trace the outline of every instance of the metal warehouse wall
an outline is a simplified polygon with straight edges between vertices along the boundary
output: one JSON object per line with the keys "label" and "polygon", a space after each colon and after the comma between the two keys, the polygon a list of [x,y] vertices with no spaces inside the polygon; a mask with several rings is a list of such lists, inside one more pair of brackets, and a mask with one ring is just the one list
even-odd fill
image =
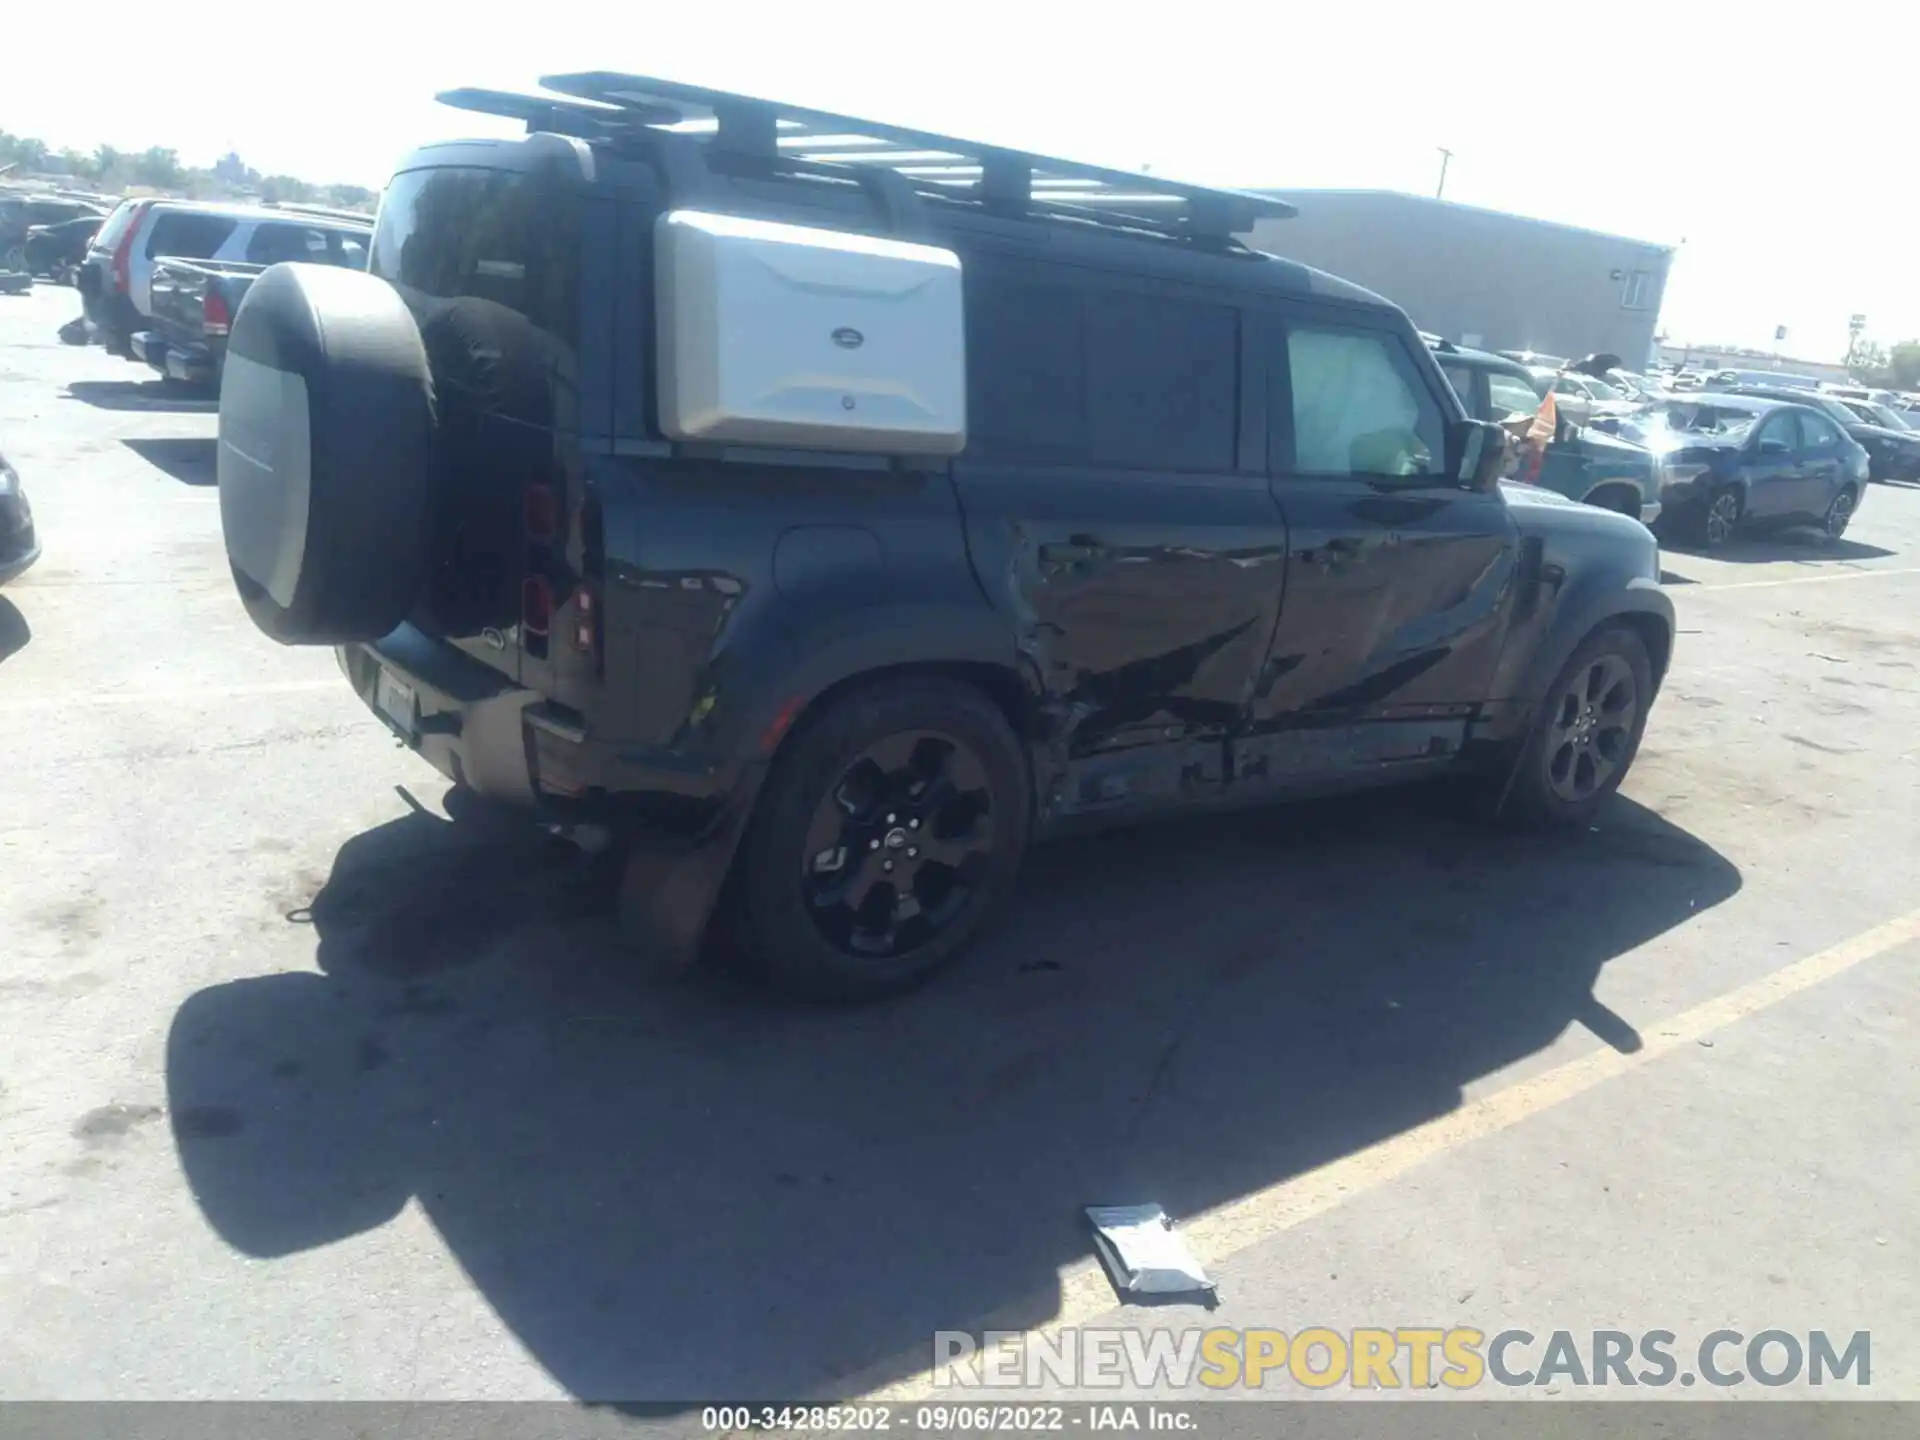
{"label": "metal warehouse wall", "polygon": [[1597,351],[1614,351],[1633,369],[1649,363],[1672,250],[1650,243],[1427,198],[1384,191],[1283,191],[1301,210],[1290,220],[1260,221],[1248,239],[1253,247],[1314,266],[1376,291],[1400,304],[1423,330],[1488,349],[1528,349],[1572,358]]}

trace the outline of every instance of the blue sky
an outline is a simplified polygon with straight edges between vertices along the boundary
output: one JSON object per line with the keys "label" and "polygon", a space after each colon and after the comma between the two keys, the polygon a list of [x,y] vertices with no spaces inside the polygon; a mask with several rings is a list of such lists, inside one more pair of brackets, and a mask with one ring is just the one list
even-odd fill
{"label": "blue sky", "polygon": [[258,169],[379,186],[397,155],[421,140],[490,131],[490,121],[433,105],[432,92],[464,83],[528,89],[542,72],[608,68],[657,75],[1203,182],[1266,187],[1380,187],[1432,193],[1443,145],[1453,151],[1447,198],[1680,245],[1662,319],[1667,334],[1690,342],[1770,345],[1776,324],[1789,327],[1788,353],[1838,359],[1854,311],[1883,342],[1920,335],[1920,147],[1909,139],[1920,60],[1920,5],[1858,4],[1770,23],[1759,8],[1598,3],[1533,6],[1168,4],[959,3],[609,4],[579,0],[422,6],[402,1],[263,15],[246,44],[224,41],[225,25],[169,27],[149,4],[90,0],[83,40],[11,43],[0,53],[0,127],[73,146],[170,144],[196,164],[234,147]]}

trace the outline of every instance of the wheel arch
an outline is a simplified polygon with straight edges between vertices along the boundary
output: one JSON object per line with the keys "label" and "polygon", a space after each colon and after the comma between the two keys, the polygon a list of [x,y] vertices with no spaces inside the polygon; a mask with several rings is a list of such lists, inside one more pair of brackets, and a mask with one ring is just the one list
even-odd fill
{"label": "wheel arch", "polygon": [[1521,693],[1529,708],[1538,704],[1577,647],[1599,630],[1610,625],[1622,625],[1634,631],[1647,647],[1657,693],[1671,663],[1675,623],[1672,602],[1655,580],[1637,576],[1622,587],[1605,589],[1588,597],[1585,603],[1561,610],[1528,667]]}
{"label": "wheel arch", "polygon": [[[1618,476],[1597,482],[1581,498],[1584,503],[1626,515],[1635,519],[1639,518],[1645,497],[1640,486],[1630,480]],[[1622,503],[1606,503],[1615,497]]]}

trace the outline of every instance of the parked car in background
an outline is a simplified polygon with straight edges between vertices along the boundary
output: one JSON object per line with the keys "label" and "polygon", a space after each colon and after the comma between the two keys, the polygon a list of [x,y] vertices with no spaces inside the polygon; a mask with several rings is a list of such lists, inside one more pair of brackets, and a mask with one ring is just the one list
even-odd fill
{"label": "parked car in background", "polygon": [[105,212],[98,202],[60,196],[29,193],[0,193],[0,271],[28,271],[26,244],[29,231],[36,226],[44,226],[82,218],[101,218]]}
{"label": "parked car in background", "polygon": [[88,248],[104,221],[104,215],[91,214],[51,224],[30,226],[25,239],[23,269],[30,274],[65,281],[72,277],[85,257]]}
{"label": "parked car in background", "polygon": [[1505,350],[1496,352],[1500,357],[1516,361],[1529,368],[1543,368],[1556,371],[1569,363],[1568,357],[1563,357],[1525,350]]}
{"label": "parked car in background", "polygon": [[[1643,446],[1567,421],[1547,448],[1534,484],[1584,502],[1622,513],[1652,525],[1661,512],[1661,492],[1653,455]],[[1433,346],[1435,358],[1470,416],[1506,426],[1518,417],[1536,412],[1544,396],[1541,385],[1524,365],[1496,354],[1465,349],[1443,342]]]}
{"label": "parked car in background", "polygon": [[252,282],[273,263],[292,261],[365,269],[367,254],[365,244],[350,242],[338,232],[280,227],[261,230],[259,251],[274,258],[258,262],[189,260],[165,258],[155,262],[150,283],[151,309],[150,328],[135,333],[129,341],[132,354],[169,379],[188,384],[217,386],[222,375],[231,322]]}
{"label": "parked car in background", "polygon": [[1663,536],[1707,550],[1722,547],[1739,532],[1817,523],[1830,540],[1843,535],[1863,496],[1869,473],[1868,454],[1822,411],[1804,403],[1757,395],[1704,393],[1660,402],[1622,425],[1622,435],[1645,442],[1661,457],[1663,488]]}
{"label": "parked car in background", "polygon": [[1747,386],[1767,386],[1801,392],[1819,392],[1822,382],[1816,377],[1769,370],[1747,370],[1723,369],[1711,373],[1705,378],[1704,388],[1715,390],[1729,389]]}
{"label": "parked car in background", "polygon": [[1838,397],[1843,405],[1867,424],[1876,425],[1894,432],[1914,433],[1920,430],[1920,412],[1903,412],[1876,401]]}
{"label": "parked car in background", "polygon": [[285,208],[250,207],[186,201],[144,199],[125,202],[109,217],[89,249],[77,278],[86,315],[108,351],[132,359],[131,336],[151,329],[153,266],[158,259],[170,257],[257,263],[330,252],[338,244],[341,253],[355,252],[362,267],[371,231],[371,219],[355,220]]}
{"label": "parked car in background", "polygon": [[1529,372],[1543,394],[1550,390],[1555,395],[1557,409],[1579,424],[1586,424],[1600,415],[1623,413],[1631,409],[1634,403],[1621,391],[1604,381],[1590,375],[1541,367],[1529,367]]}
{"label": "parked car in background", "polygon": [[1824,392],[1804,393],[1783,387],[1757,385],[1740,387],[1734,392],[1781,400],[1793,400],[1818,410],[1843,429],[1869,455],[1872,479],[1920,479],[1920,434],[1898,425],[1890,426],[1863,419],[1840,400]]}
{"label": "parked car in background", "polygon": [[18,474],[0,452],[0,585],[16,578],[39,559],[40,549],[30,507]]}
{"label": "parked car in background", "polygon": [[1860,400],[1886,406],[1895,406],[1902,402],[1898,392],[1855,385],[1827,383],[1821,386],[1822,393],[1844,401]]}

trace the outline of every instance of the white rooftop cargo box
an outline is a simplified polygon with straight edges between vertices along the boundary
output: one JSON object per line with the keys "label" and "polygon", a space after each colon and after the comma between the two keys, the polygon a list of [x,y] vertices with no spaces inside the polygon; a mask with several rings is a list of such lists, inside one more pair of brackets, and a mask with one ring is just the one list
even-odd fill
{"label": "white rooftop cargo box", "polygon": [[965,363],[961,271],[958,256],[943,248],[799,226],[684,210],[661,215],[656,236],[660,427],[673,439],[905,454],[951,455],[965,444]]}

